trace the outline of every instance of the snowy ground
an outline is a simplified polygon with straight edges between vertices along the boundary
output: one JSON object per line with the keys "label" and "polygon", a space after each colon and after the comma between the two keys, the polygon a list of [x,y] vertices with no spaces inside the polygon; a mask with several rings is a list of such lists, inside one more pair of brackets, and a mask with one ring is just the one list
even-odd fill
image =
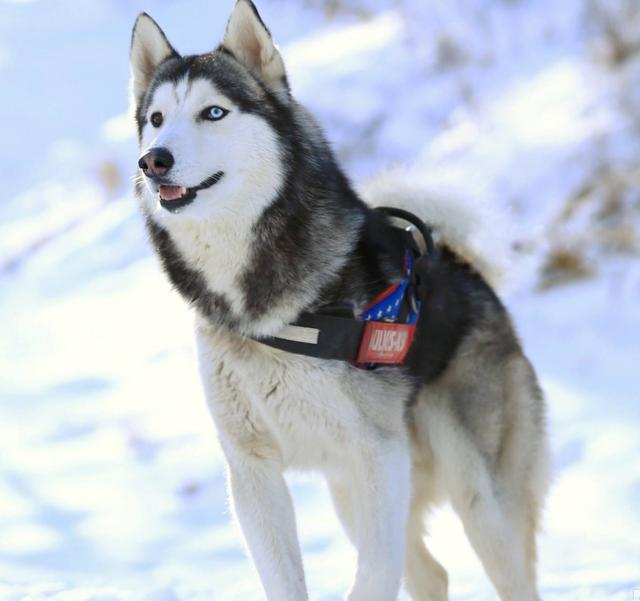
{"label": "snowy ground", "polygon": [[[91,1],[0,1],[0,110],[4,137],[0,165],[4,189],[0,218],[0,599],[11,601],[198,601],[241,601],[262,598],[258,584],[227,508],[222,459],[199,387],[190,335],[190,316],[164,281],[148,249],[129,186],[136,150],[126,113],[127,57],[130,24],[143,8],[157,18],[179,50],[204,51],[219,39],[232,2]],[[285,52],[295,93],[317,113],[353,176],[360,179],[393,162],[414,160],[431,180],[508,214],[518,252],[506,298],[548,396],[555,472],[541,543],[541,582],[545,600],[632,600],[640,598],[640,407],[637,378],[640,361],[640,266],[633,238],[614,252],[596,236],[580,247],[592,273],[582,281],[539,291],[541,268],[559,240],[584,243],[584,232],[601,232],[594,216],[606,195],[597,185],[612,173],[623,182],[624,232],[640,227],[637,170],[640,63],[637,55],[614,67],[605,65],[606,46],[578,0],[564,1],[561,12],[551,0],[422,2],[359,1],[333,19],[307,3],[270,1],[258,4]],[[337,600],[348,587],[355,558],[333,515],[325,488],[314,476],[291,476],[312,599]],[[482,600],[495,598],[453,515],[446,508],[434,516],[430,545],[450,573],[452,600]],[[565,220],[559,219],[571,197],[583,203]],[[631,19],[620,19],[636,33]]]}

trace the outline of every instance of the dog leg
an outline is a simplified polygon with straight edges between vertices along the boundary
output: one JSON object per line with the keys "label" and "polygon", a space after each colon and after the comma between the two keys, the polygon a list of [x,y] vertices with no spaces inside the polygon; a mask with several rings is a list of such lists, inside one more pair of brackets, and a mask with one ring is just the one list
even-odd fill
{"label": "dog leg", "polygon": [[343,476],[330,475],[327,481],[335,510],[341,524],[350,541],[355,545],[357,544],[357,537],[355,529],[355,519],[351,484],[347,478]]}
{"label": "dog leg", "polygon": [[409,452],[405,442],[387,439],[370,446],[352,460],[351,494],[353,513],[355,544],[358,551],[358,566],[354,583],[346,601],[393,601],[397,598],[404,564],[405,544],[405,532],[410,490],[410,465]]}
{"label": "dog leg", "polygon": [[234,462],[229,465],[230,485],[235,512],[244,534],[251,556],[259,574],[268,600],[273,601],[304,601],[308,599],[292,501],[285,481],[280,470],[271,461],[254,459],[239,465]]}
{"label": "dog leg", "polygon": [[448,576],[446,571],[433,557],[426,546],[424,539],[425,529],[424,522],[425,514],[433,498],[430,482],[431,474],[421,468],[418,464],[414,463],[413,476],[412,497],[407,526],[407,544],[405,574],[405,587],[413,601],[448,601]]}
{"label": "dog leg", "polygon": [[478,482],[474,494],[453,494],[453,505],[460,517],[469,540],[481,561],[489,577],[493,583],[502,601],[538,601],[539,599],[527,565],[526,544],[519,524],[513,522],[506,513],[498,500],[485,482]]}
{"label": "dog leg", "polygon": [[405,588],[413,601],[448,601],[448,576],[445,570],[430,553],[422,537],[409,537],[407,548],[406,575]]}
{"label": "dog leg", "polygon": [[501,484],[499,478],[490,471],[482,454],[475,448],[473,443],[446,419],[431,424],[430,430],[437,458],[441,466],[453,507],[461,519],[468,538],[496,589],[502,601],[539,601],[529,564],[525,525],[523,521],[517,518],[517,514],[509,511],[500,492]]}

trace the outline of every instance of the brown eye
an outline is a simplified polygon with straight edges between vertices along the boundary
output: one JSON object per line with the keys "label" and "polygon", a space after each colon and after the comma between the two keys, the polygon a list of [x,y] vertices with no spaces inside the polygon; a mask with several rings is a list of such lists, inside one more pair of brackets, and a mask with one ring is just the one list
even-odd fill
{"label": "brown eye", "polygon": [[155,112],[151,115],[150,120],[151,124],[156,128],[161,126],[163,122],[163,117],[162,113],[158,112]]}

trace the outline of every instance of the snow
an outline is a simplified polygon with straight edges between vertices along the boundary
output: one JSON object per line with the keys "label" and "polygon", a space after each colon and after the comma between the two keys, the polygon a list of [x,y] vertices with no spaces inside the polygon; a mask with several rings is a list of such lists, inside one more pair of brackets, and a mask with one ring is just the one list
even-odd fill
{"label": "snow", "polygon": [[[3,418],[0,423],[0,598],[9,601],[234,601],[263,598],[228,508],[223,459],[199,388],[187,310],[167,285],[149,248],[129,183],[135,164],[135,140],[126,112],[129,32],[137,11],[148,10],[180,50],[196,53],[219,41],[232,2],[97,0],[91,3],[0,0],[0,111],[4,140],[0,170],[5,191],[0,209],[0,395]],[[567,0],[559,11],[552,0],[423,2],[359,1],[333,16],[318,8],[320,2],[262,1],[259,8],[284,51],[296,95],[319,117],[350,174],[360,180],[393,163],[412,162],[426,179],[508,214],[514,229],[506,235],[496,221],[496,237],[505,235],[520,249],[505,297],[549,399],[554,475],[540,548],[540,580],[545,600],[630,600],[640,597],[640,405],[638,395],[640,265],[634,252],[610,253],[591,237],[585,251],[595,276],[540,292],[539,273],[549,250],[576,233],[583,235],[600,205],[589,204],[564,228],[557,225],[566,203],[588,182],[618,169],[632,179],[639,149],[637,101],[640,58],[613,67],[597,56],[603,37],[579,0]],[[312,474],[289,477],[295,502],[311,598],[336,601],[348,587],[356,559],[334,516],[323,483]],[[428,541],[449,572],[452,600],[483,600],[495,597],[453,514],[446,508],[435,513]],[[629,188],[631,210],[624,223],[638,228],[638,186]]]}

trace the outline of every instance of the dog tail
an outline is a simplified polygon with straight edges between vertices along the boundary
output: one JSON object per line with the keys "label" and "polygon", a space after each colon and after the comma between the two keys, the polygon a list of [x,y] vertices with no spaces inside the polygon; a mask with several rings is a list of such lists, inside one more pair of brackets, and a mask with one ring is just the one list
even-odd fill
{"label": "dog tail", "polygon": [[504,283],[511,252],[508,241],[506,222],[496,210],[489,211],[487,207],[477,200],[464,199],[462,195],[428,184],[421,175],[406,169],[396,169],[381,174],[368,181],[362,188],[360,192],[365,201],[372,206],[393,206],[410,211],[425,221],[432,229],[434,240],[447,246],[462,258],[474,266],[492,286],[497,287]]}

